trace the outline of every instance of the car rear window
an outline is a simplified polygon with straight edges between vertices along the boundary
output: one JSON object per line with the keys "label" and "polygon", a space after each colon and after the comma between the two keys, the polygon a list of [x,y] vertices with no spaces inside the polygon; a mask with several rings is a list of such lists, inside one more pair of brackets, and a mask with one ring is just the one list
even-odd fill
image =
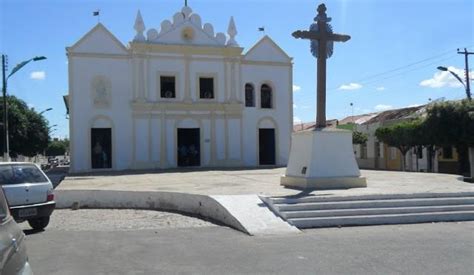
{"label": "car rear window", "polygon": [[46,182],[48,181],[43,174],[37,167],[33,165],[23,164],[17,165],[4,165],[0,166],[0,185],[20,184],[25,183],[33,183]]}

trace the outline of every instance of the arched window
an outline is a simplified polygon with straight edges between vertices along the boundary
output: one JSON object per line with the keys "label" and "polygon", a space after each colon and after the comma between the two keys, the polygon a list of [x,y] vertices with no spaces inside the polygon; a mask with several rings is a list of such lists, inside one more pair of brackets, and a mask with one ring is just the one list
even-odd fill
{"label": "arched window", "polygon": [[245,106],[248,107],[255,107],[255,98],[254,87],[252,84],[248,83],[246,84],[245,85]]}
{"label": "arched window", "polygon": [[271,109],[273,107],[272,104],[272,90],[270,86],[266,84],[263,84],[261,87],[261,108],[267,108]]}

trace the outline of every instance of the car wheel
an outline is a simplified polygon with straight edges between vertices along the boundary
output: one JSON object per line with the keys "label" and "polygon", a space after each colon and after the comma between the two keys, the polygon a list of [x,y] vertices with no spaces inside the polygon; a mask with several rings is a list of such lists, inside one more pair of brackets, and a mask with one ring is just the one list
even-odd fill
{"label": "car wheel", "polygon": [[45,228],[49,223],[50,219],[49,215],[48,217],[44,217],[32,219],[28,220],[29,225],[34,229],[37,230],[41,230]]}

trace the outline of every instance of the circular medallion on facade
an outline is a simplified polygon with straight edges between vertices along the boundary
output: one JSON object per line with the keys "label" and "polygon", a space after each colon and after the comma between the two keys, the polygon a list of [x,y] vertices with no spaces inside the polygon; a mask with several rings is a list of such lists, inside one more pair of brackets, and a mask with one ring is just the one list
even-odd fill
{"label": "circular medallion on facade", "polygon": [[189,27],[187,27],[183,29],[181,34],[183,39],[187,41],[191,41],[194,37],[194,32],[193,28]]}

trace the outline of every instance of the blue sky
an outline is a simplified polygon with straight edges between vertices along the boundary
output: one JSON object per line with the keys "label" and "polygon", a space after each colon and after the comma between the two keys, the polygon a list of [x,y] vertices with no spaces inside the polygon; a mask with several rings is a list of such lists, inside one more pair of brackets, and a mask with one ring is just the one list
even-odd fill
{"label": "blue sky", "polygon": [[[325,1],[334,31],[351,35],[349,42],[336,44],[334,54],[328,61],[327,95],[327,118],[342,118],[352,114],[351,101],[355,114],[427,103],[429,98],[459,99],[465,97],[464,88],[447,73],[436,71],[436,66],[452,66],[453,70],[464,69],[464,57],[456,53],[456,49],[466,47],[474,52],[474,0],[328,0]],[[58,137],[68,136],[68,126],[62,96],[67,93],[67,60],[64,48],[72,45],[97,23],[97,18],[91,15],[96,8],[101,10],[101,21],[122,43],[127,44],[134,36],[133,25],[137,10],[140,9],[147,28],[158,28],[162,20],[169,18],[184,5],[184,0],[104,0],[100,1],[84,0],[0,0],[0,51],[9,55],[10,70],[16,64],[37,55],[46,55],[48,60],[29,64],[9,80],[9,93],[24,99],[31,106],[40,111],[50,107],[55,108],[45,114],[51,125],[58,124],[52,135]],[[310,55],[309,42],[292,38],[291,33],[298,29],[307,29],[315,16],[319,1],[294,0],[189,0],[188,5],[201,16],[204,22],[212,23],[216,31],[226,31],[230,15],[234,16],[238,31],[237,42],[248,50],[263,35],[256,29],[264,25],[266,34],[273,38],[294,60],[294,112],[296,120],[315,121],[316,60]]]}

